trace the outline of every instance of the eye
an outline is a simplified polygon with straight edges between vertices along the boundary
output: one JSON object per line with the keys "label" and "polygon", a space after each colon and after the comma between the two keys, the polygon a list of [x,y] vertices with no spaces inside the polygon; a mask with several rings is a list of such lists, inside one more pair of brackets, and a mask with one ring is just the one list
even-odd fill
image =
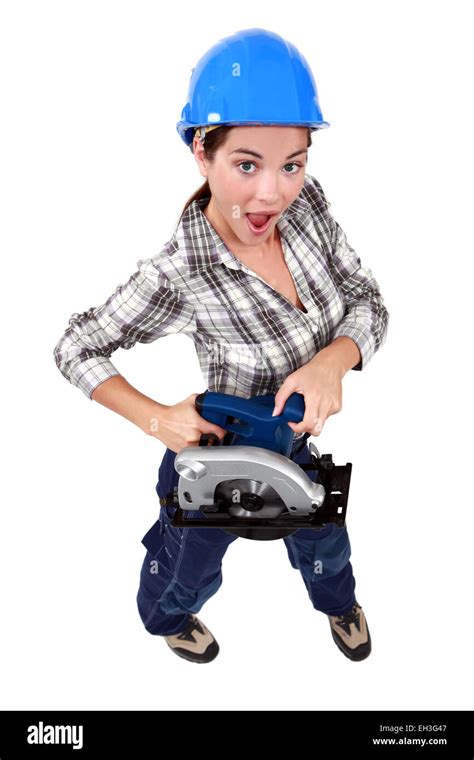
{"label": "eye", "polygon": [[[255,163],[251,161],[244,161],[238,164],[239,167],[248,166],[255,166]],[[253,173],[254,172],[245,171],[243,168],[241,172],[249,174]]]}
{"label": "eye", "polygon": [[285,168],[289,166],[292,167],[290,166],[296,167],[296,170],[294,171],[286,172],[284,173],[291,174],[296,174],[300,167],[301,169],[301,164],[293,162],[285,165]]}
{"label": "eye", "polygon": [[[251,161],[243,161],[238,164],[238,167],[241,169],[242,173],[251,174],[256,173],[253,171],[247,171],[246,167],[252,167],[256,168],[255,162]],[[296,174],[302,166],[302,164],[295,162],[287,163],[284,168],[289,167],[294,167],[294,171],[286,171],[283,173],[290,174]]]}

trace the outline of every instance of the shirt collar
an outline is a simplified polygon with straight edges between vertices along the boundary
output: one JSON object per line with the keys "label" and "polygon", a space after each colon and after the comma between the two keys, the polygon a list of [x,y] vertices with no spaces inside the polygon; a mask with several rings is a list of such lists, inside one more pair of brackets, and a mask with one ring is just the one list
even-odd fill
{"label": "shirt collar", "polygon": [[[220,263],[234,269],[242,269],[242,263],[228,248],[204,214],[202,209],[208,204],[210,198],[206,197],[193,201],[185,211],[180,220],[176,230],[177,242],[182,249],[190,271],[201,270]],[[303,191],[280,216],[277,225],[280,232],[284,232],[289,220],[294,217],[305,215],[311,210],[311,204],[301,196]]]}

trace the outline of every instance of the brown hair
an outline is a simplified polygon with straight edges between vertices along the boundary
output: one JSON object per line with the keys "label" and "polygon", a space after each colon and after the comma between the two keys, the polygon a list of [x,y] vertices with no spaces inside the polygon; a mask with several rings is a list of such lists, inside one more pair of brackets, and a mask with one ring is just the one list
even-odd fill
{"label": "brown hair", "polygon": [[[223,126],[206,133],[204,145],[204,151],[206,159],[211,163],[214,161],[217,150],[225,144],[229,133],[235,126]],[[207,178],[204,183],[194,192],[186,202],[181,213],[181,218],[186,210],[192,202],[212,195]],[[307,147],[312,146],[311,128],[307,127]],[[190,149],[194,154],[192,142]]]}

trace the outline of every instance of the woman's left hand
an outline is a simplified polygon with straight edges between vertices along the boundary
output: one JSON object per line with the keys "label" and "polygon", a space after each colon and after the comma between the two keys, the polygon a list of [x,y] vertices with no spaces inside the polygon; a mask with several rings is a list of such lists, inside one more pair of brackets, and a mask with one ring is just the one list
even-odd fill
{"label": "woman's left hand", "polygon": [[280,414],[289,396],[296,391],[304,395],[305,405],[305,412],[303,420],[299,423],[287,422],[295,434],[307,432],[315,436],[319,435],[326,420],[331,415],[337,413],[342,410],[342,381],[345,371],[333,352],[323,349],[309,362],[287,377],[275,396],[275,408],[272,416]]}

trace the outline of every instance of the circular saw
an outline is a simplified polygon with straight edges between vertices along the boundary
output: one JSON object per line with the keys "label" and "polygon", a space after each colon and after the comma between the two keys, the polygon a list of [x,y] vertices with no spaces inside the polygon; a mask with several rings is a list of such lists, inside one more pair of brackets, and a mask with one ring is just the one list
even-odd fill
{"label": "circular saw", "polygon": [[[294,392],[288,399],[280,415],[272,417],[275,395],[268,394],[247,399],[228,394],[206,391],[195,398],[196,408],[202,417],[227,431],[221,442],[215,434],[202,435],[198,446],[186,447],[176,454],[174,466],[179,476],[178,485],[161,503],[175,509],[172,525],[182,528],[220,528],[241,537],[259,540],[269,540],[288,536],[300,528],[322,529],[329,521],[344,527],[352,465],[335,466],[331,454],[320,455],[313,443],[309,443],[310,461],[306,464],[297,464],[292,458],[294,434],[287,422],[300,422],[304,416],[304,396]],[[302,442],[303,446],[310,434],[305,433]]]}

